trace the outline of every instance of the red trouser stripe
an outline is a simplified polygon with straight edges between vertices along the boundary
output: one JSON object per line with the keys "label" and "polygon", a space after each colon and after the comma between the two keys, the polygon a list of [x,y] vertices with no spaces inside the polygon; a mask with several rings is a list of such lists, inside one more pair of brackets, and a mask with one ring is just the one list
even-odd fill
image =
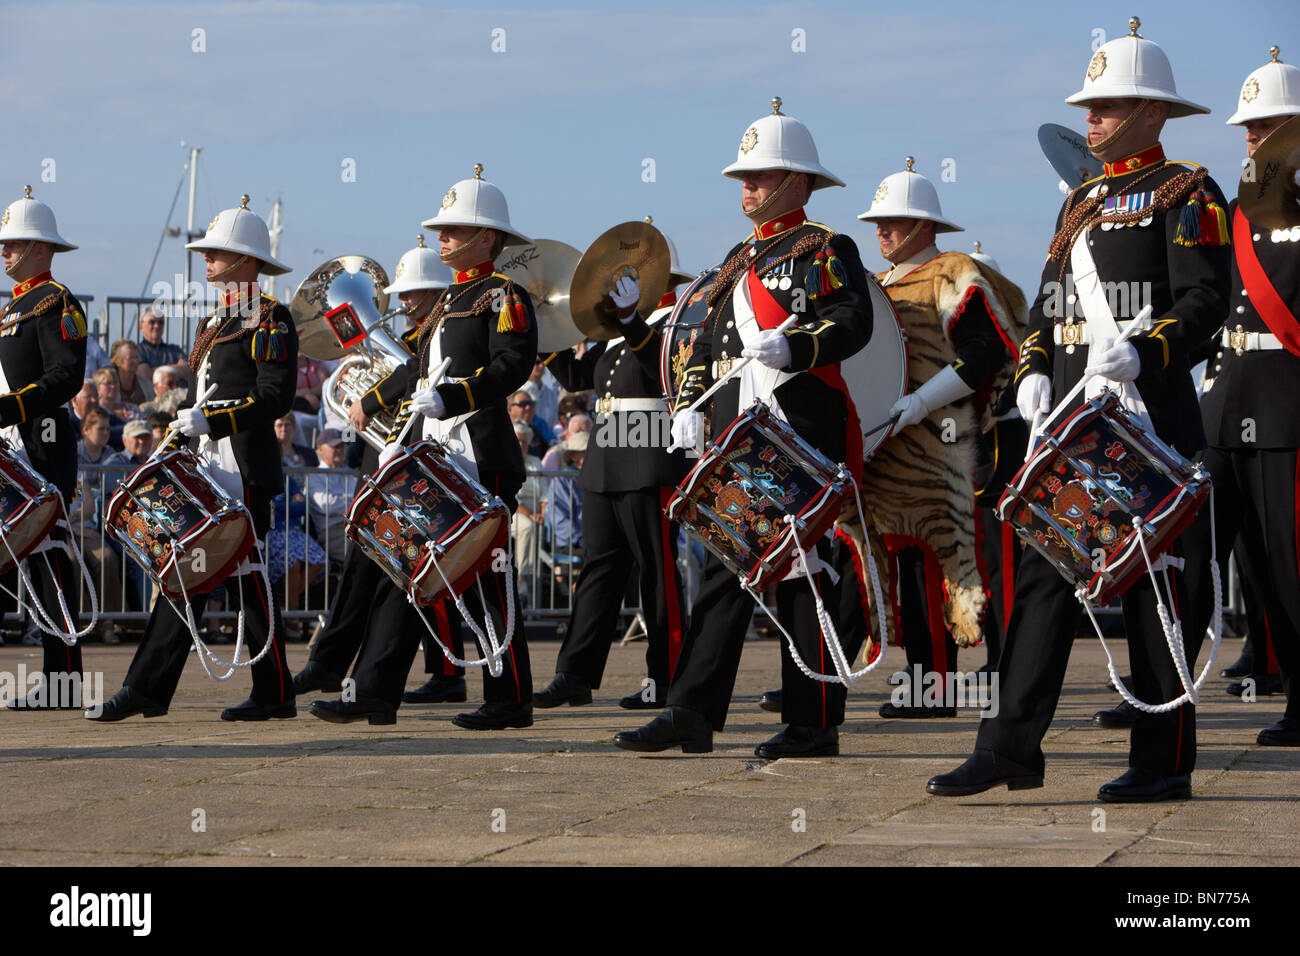
{"label": "red trouser stripe", "polygon": [[1015,547],[1015,533],[1010,523],[1001,522],[1002,554],[1001,594],[1003,609],[1003,628],[1009,622],[1012,608],[1015,589],[1014,573]]}
{"label": "red trouser stripe", "polygon": [[674,546],[675,542],[671,540],[671,523],[664,511],[673,492],[672,488],[660,487],[660,511],[663,587],[667,604],[668,620],[668,674],[670,682],[675,671],[682,644],[683,630],[680,604],[678,592],[675,582],[675,565]]}

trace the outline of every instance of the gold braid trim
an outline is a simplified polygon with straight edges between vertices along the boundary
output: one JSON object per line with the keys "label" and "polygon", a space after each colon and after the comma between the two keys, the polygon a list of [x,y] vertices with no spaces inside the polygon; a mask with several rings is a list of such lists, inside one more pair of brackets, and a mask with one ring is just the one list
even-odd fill
{"label": "gold braid trim", "polygon": [[[751,263],[756,263],[762,252],[756,246],[742,248],[723,265],[709,295],[708,302],[709,311],[721,307],[732,294],[737,279],[747,270]],[[811,252],[825,251],[836,234],[817,231],[796,239],[789,252],[760,267],[755,267],[755,275],[760,277],[785,262]],[[784,236],[773,237],[765,248],[769,248]],[[755,249],[753,256],[749,255],[748,248]]]}
{"label": "gold braid trim", "polygon": [[441,293],[430,314],[419,327],[418,339],[420,367],[427,369],[427,357],[432,335],[438,330],[446,319],[465,317],[482,313],[488,311],[499,290],[503,297],[512,293],[515,285],[512,281],[508,281],[502,286],[486,290],[477,297],[469,309],[453,312],[447,310],[453,300],[459,299],[469,290],[493,277],[491,274],[469,285],[458,293],[453,299],[448,297],[446,289]]}
{"label": "gold braid trim", "polygon": [[37,302],[33,308],[19,315],[6,316],[0,324],[0,333],[22,322],[52,310],[56,305],[66,301],[67,290],[61,290],[49,294]]}
{"label": "gold braid trim", "polygon": [[[239,316],[229,316],[216,321],[206,321],[196,337],[195,344],[189,358],[189,365],[196,378],[203,361],[213,346],[238,338],[246,332],[254,331],[262,322],[268,319],[276,304],[273,300],[264,300],[260,305],[256,324],[245,327],[243,318]],[[230,318],[239,321],[239,327],[229,335],[220,336],[220,332],[228,326]],[[218,314],[215,309],[207,318],[211,319]]]}

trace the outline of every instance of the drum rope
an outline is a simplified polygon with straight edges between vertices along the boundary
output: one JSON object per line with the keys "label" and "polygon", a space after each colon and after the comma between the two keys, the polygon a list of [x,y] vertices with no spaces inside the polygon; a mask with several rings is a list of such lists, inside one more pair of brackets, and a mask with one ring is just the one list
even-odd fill
{"label": "drum rope", "polygon": [[[99,608],[94,584],[81,551],[76,545],[71,530],[71,522],[61,493],[58,497],[63,520],[55,525],[61,525],[68,531],[68,541],[51,542],[51,546],[65,549],[76,556],[86,585],[91,607],[90,621],[85,628],[74,632],[65,631],[56,624],[42,605],[25,563],[18,560],[9,543],[6,536],[0,528],[0,539],[9,555],[25,588],[33,598],[30,605],[23,601],[6,587],[0,584],[0,589],[15,601],[18,607],[31,612],[33,622],[38,629],[58,638],[70,647],[76,645],[79,639],[91,633],[99,622]],[[65,601],[62,588],[56,588],[56,594],[65,623],[74,627],[73,618]],[[51,579],[55,580],[54,570],[47,555],[44,560]]]}
{"label": "drum rope", "polygon": [[[1114,660],[1095,615],[1091,601],[1086,597],[1086,588],[1081,586],[1076,592],[1076,597],[1084,607],[1103,648],[1111,681],[1124,700],[1140,711],[1151,714],[1166,713],[1187,703],[1198,704],[1198,692],[1207,678],[1217,655],[1222,635],[1223,611],[1221,574],[1217,558],[1217,534],[1214,521],[1215,513],[1214,491],[1211,486],[1209,502],[1211,538],[1210,568],[1214,595],[1214,609],[1208,630],[1212,643],[1208,658],[1198,678],[1193,682],[1187,661],[1180,620],[1170,615],[1142,534],[1140,517],[1134,518],[1134,525],[1157,600],[1157,611],[1184,693],[1175,699],[1160,705],[1151,705],[1137,699],[1127,688],[1119,676]],[[1166,567],[1162,571],[1166,588],[1173,594]],[[1188,492],[1184,487],[1174,502],[1174,507]]]}

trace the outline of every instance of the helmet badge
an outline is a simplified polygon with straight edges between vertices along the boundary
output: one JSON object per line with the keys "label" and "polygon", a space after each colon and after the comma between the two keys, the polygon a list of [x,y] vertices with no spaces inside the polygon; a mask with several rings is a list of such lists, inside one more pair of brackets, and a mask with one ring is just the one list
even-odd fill
{"label": "helmet badge", "polygon": [[758,134],[756,128],[751,126],[743,136],[739,147],[742,153],[747,154],[757,145],[758,139]]}
{"label": "helmet badge", "polygon": [[1107,59],[1105,53],[1099,50],[1094,55],[1089,64],[1086,76],[1089,81],[1096,81],[1105,71],[1107,64]]}

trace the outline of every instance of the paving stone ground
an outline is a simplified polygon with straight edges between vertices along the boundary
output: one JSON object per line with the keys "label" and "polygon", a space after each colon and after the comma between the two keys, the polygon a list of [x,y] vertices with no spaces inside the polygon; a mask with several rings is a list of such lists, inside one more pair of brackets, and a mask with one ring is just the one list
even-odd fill
{"label": "paving stone ground", "polygon": [[[1054,865],[1128,867],[1300,865],[1300,750],[1257,747],[1254,734],[1281,715],[1280,697],[1247,704],[1226,695],[1222,679],[1210,678],[1198,717],[1201,742],[1191,801],[1146,805],[1100,805],[1096,789],[1126,768],[1127,733],[1096,729],[1087,718],[1118,699],[1104,689],[1104,658],[1095,640],[1079,639],[1046,747],[1048,766],[1044,789],[1008,793],[1004,788],[961,800],[930,797],[922,789],[929,776],[954,768],[970,751],[978,718],[972,710],[947,720],[888,722],[875,715],[889,691],[882,671],[864,677],[852,690],[838,758],[767,762],[754,757],[753,747],[780,729],[776,718],[755,705],[779,674],[778,644],[759,640],[746,645],[729,722],[710,755],[633,755],[610,745],[614,732],[637,727],[651,715],[618,709],[617,698],[638,688],[644,645],[614,646],[605,683],[592,706],[539,711],[532,729],[480,734],[455,728],[448,720],[465,705],[404,706],[394,727],[326,724],[307,716],[305,698],[298,719],[257,724],[222,723],[218,711],[247,697],[247,677],[216,685],[192,659],[168,716],[98,725],[71,713],[0,713],[0,865],[113,865],[117,866],[643,864],[736,865]],[[101,671],[108,695],[118,688],[135,648],[89,645],[86,664]],[[38,648],[0,647],[0,672],[39,667]],[[558,644],[543,641],[532,648],[539,689],[552,673]],[[962,668],[983,664],[983,649],[962,652]],[[288,655],[295,670],[306,660],[305,645],[293,644]],[[1215,668],[1237,656],[1236,641],[1226,642]],[[471,674],[471,707],[481,683]]]}

